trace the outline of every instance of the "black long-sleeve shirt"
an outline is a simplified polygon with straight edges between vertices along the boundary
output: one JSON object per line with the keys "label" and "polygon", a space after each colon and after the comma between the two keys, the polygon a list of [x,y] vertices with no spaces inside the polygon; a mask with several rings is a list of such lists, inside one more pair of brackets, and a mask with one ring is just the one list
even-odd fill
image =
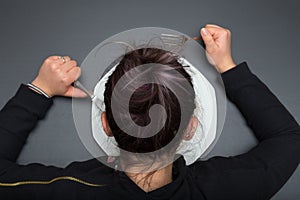
{"label": "black long-sleeve shirt", "polygon": [[249,199],[254,200],[271,198],[284,184],[292,174],[300,162],[300,127],[292,116],[272,93],[255,75],[251,73],[246,63],[243,63],[222,74],[227,96],[240,110],[260,143],[248,152],[244,154],[232,157],[214,157],[206,161],[199,161],[187,167],[182,157],[175,162],[173,168],[173,182],[156,190],[146,193],[127,177],[125,173],[110,168],[95,159],[83,162],[74,162],[65,168],[46,166],[40,164],[18,165],[16,160],[30,132],[45,115],[52,103],[52,99],[48,99],[36,93],[22,85],[15,96],[7,103],[0,113],[0,199],[119,199],[217,199],[244,200]]}

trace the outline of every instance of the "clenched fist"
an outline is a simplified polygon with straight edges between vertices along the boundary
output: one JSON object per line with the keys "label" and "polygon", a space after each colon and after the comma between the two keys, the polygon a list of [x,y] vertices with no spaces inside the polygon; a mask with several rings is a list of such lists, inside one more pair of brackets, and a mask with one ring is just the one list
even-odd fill
{"label": "clenched fist", "polygon": [[236,66],[236,65],[233,60],[231,54],[231,33],[229,30],[216,25],[209,24],[202,28],[200,32],[206,46],[206,54],[209,62],[216,67],[217,70],[221,73],[222,73]]}
{"label": "clenched fist", "polygon": [[85,97],[86,95],[84,92],[77,88],[75,88],[71,85],[74,81],[78,79],[81,74],[81,69],[77,66],[77,62],[73,60],[67,56],[62,57],[60,56],[51,56],[45,59],[41,67],[37,76],[32,83],[34,85],[44,91],[47,95],[51,97],[55,96],[78,97]]}

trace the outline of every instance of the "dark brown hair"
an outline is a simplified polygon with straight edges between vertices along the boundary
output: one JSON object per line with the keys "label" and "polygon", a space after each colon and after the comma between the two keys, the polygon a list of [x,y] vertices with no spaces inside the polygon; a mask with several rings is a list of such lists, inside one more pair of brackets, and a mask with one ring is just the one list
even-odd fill
{"label": "dark brown hair", "polygon": [[[186,127],[195,107],[194,99],[195,97],[195,93],[192,84],[190,75],[185,71],[183,66],[178,61],[177,57],[167,51],[154,48],[142,48],[130,52],[125,55],[116,68],[114,72],[110,75],[106,84],[104,95],[104,100],[106,108],[106,114],[109,126],[118,144],[120,149],[135,153],[146,153],[158,150],[170,143],[177,135],[177,146],[181,140],[184,130],[179,130],[181,122],[186,129]],[[157,80],[160,80],[159,84],[155,83],[147,83],[135,90],[130,99],[129,106],[129,112],[132,120],[139,126],[145,126],[150,123],[149,110],[154,104],[161,104],[165,109],[167,116],[166,122],[163,128],[155,135],[150,137],[142,138],[135,137],[124,132],[117,124],[112,113],[111,103],[113,91],[119,79],[127,73],[130,70],[138,66],[149,63],[157,63],[171,67],[174,70],[157,70],[154,75]],[[168,84],[175,84],[180,85],[184,82],[188,82],[191,86],[190,88],[183,88],[175,94],[163,83],[168,80]],[[125,116],[121,113],[126,111],[120,110],[118,116],[121,118]],[[122,98],[119,98],[117,104],[123,104]],[[183,98],[180,105],[177,98]],[[176,145],[172,151],[174,151],[177,147]],[[178,72],[182,76],[178,77]],[[130,84],[135,84],[134,81]]]}

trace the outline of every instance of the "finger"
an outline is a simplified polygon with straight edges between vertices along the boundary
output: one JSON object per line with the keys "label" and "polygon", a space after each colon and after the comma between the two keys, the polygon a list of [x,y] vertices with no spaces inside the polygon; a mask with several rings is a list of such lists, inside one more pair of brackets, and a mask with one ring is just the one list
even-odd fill
{"label": "finger", "polygon": [[216,45],[211,33],[205,28],[202,28],[201,31],[201,35],[203,40],[204,40],[206,47],[206,48],[208,51],[216,47],[214,46]]}
{"label": "finger", "polygon": [[215,24],[206,24],[205,28],[213,27],[217,28],[221,28],[222,30],[222,27]]}
{"label": "finger", "polygon": [[57,56],[53,57],[56,58],[52,60],[56,62],[59,64],[63,64],[68,62],[72,59],[68,56]]}
{"label": "finger", "polygon": [[217,38],[218,37],[223,33],[225,29],[212,26],[213,27],[208,27],[205,29],[209,31],[207,32],[211,32],[209,33],[211,34],[213,38]]}
{"label": "finger", "polygon": [[81,69],[78,67],[74,67],[67,73],[67,77],[68,77],[66,81],[69,85],[70,84],[77,80],[80,76],[81,74]]}
{"label": "finger", "polygon": [[58,56],[58,58],[52,61],[60,65],[64,65],[62,64],[67,63],[60,57],[62,56]]}
{"label": "finger", "polygon": [[60,58],[60,56],[54,55],[55,56],[50,56],[46,59],[52,60],[56,60]]}
{"label": "finger", "polygon": [[64,58],[65,62],[68,62],[72,59],[68,56],[61,56]]}
{"label": "finger", "polygon": [[68,72],[75,67],[77,67],[77,62],[73,60],[70,61],[61,65],[61,69],[65,72]]}
{"label": "finger", "polygon": [[87,97],[87,94],[78,88],[76,88],[72,86],[71,86],[64,95],[64,96],[68,97],[72,97],[81,98]]}
{"label": "finger", "polygon": [[223,36],[228,35],[230,34],[230,30],[225,28],[212,26],[210,27],[205,28],[212,34],[214,38],[217,38]]}

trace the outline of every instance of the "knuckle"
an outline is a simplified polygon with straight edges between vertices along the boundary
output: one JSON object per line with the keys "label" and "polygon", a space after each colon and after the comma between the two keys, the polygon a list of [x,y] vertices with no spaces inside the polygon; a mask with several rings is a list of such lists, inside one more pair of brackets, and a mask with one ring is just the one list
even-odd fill
{"label": "knuckle", "polygon": [[64,57],[66,60],[70,60],[72,59],[68,56],[64,56]]}
{"label": "knuckle", "polygon": [[231,31],[228,29],[224,29],[224,31],[227,35],[231,35]]}
{"label": "knuckle", "polygon": [[55,58],[55,56],[49,56],[45,59],[47,60],[51,60]]}
{"label": "knuckle", "polygon": [[45,59],[44,62],[47,63],[51,63],[51,57],[49,57]]}
{"label": "knuckle", "polygon": [[71,60],[70,63],[72,66],[77,66],[77,62],[75,60]]}
{"label": "knuckle", "polygon": [[50,69],[54,71],[58,70],[59,68],[57,64],[55,63],[51,63],[49,66]]}
{"label": "knuckle", "polygon": [[50,70],[54,71],[57,70],[57,66],[54,64],[50,64],[52,65],[49,65]]}

